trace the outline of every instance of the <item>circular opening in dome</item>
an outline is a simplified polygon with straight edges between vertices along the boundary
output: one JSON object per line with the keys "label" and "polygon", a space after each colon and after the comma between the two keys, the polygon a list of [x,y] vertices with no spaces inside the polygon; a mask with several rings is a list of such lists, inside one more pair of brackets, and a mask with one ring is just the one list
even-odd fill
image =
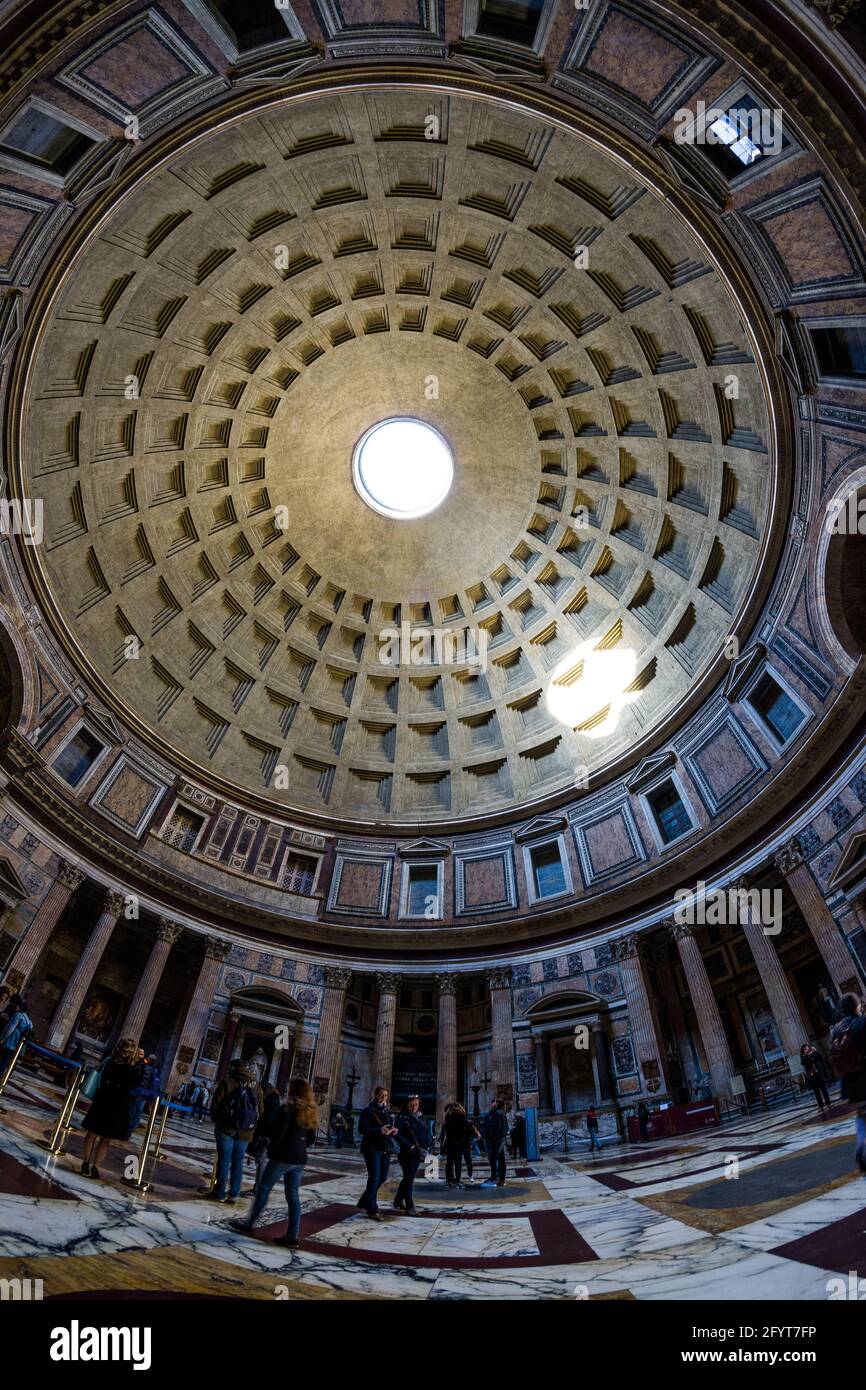
{"label": "circular opening in dome", "polygon": [[447,496],[453,480],[453,458],[449,447],[442,435],[431,426],[419,420],[401,417],[384,420],[369,428],[354,447],[352,467],[354,485],[364,502],[380,514],[396,519],[411,519],[423,516],[435,510]]}

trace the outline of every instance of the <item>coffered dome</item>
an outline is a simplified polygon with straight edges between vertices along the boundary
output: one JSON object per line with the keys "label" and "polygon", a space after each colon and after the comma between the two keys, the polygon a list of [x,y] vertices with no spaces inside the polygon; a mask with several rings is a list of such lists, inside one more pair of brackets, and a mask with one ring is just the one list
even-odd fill
{"label": "coffered dome", "polygon": [[[19,436],[24,493],[46,498],[47,544],[29,555],[68,646],[113,705],[173,761],[292,810],[357,822],[454,820],[525,807],[637,758],[702,687],[750,601],[772,526],[775,436],[746,319],[709,251],[671,206],[613,151],[503,102],[389,86],[278,104],[222,126],[164,160],[95,226],[57,291],[29,371]],[[423,517],[397,519],[370,508],[352,482],[353,451],[367,429],[391,417],[415,419],[439,431],[453,458],[453,481],[442,503]]]}

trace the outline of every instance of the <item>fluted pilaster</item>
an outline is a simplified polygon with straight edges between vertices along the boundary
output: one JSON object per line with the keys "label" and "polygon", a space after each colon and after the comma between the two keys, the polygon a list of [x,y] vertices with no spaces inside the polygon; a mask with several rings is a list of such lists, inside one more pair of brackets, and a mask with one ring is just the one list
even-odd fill
{"label": "fluted pilaster", "polygon": [[161,918],[156,929],[156,938],[151,949],[149,957],[120,1032],[121,1036],[140,1039],[145,1028],[151,1007],[172,946],[182,934],[182,926],[165,918]]}
{"label": "fluted pilaster", "polygon": [[676,942],[694,1007],[715,1095],[729,1096],[734,1067],[721,1017],[701,952],[692,926],[672,922],[670,928],[672,937]]}
{"label": "fluted pilaster", "polygon": [[396,1023],[397,1001],[401,976],[391,973],[377,975],[380,992],[373,1060],[372,1079],[373,1087],[382,1086],[390,1091],[393,1065],[393,1052]]}
{"label": "fluted pilaster", "polygon": [[776,866],[783,875],[809,929],[836,988],[840,993],[860,988],[857,966],[842,937],[835,920],[820,890],[803,858],[798,841],[794,837],[775,857]]}
{"label": "fluted pilaster", "polygon": [[193,994],[188,1007],[176,1053],[172,1064],[166,1089],[171,1093],[182,1078],[191,1073],[203,1040],[212,1003],[219,980],[221,969],[230,952],[230,944],[217,939],[208,937],[205,944],[205,954]]}
{"label": "fluted pilaster", "polygon": [[64,1049],[124,905],[123,895],[111,890],[106,897],[104,909],[98,918],[53,1016],[48,1033],[47,1045],[61,1053]]}
{"label": "fluted pilaster", "polygon": [[63,913],[73,894],[84,881],[85,874],[70,862],[62,861],[55,881],[47,893],[10,961],[6,973],[18,971],[22,978],[21,988],[23,988],[47,945]]}
{"label": "fluted pilaster", "polygon": [[322,1110],[322,1124],[326,1128],[332,1107],[337,1101],[339,1086],[339,1069],[342,1046],[342,1027],[346,993],[351,976],[350,970],[339,967],[326,967],[325,980],[318,1038],[314,1055],[312,1084]]}
{"label": "fluted pilaster", "polygon": [[491,1005],[492,1057],[496,1098],[504,1099],[509,1107],[513,1106],[515,1099],[515,1070],[512,1022],[513,1018],[511,988],[512,973],[510,966],[491,971],[488,977]]}
{"label": "fluted pilaster", "polygon": [[456,976],[449,974],[444,974],[437,977],[439,1000],[437,1052],[437,1102],[436,1113],[437,1125],[442,1122],[446,1105],[457,1099],[457,1041]]}

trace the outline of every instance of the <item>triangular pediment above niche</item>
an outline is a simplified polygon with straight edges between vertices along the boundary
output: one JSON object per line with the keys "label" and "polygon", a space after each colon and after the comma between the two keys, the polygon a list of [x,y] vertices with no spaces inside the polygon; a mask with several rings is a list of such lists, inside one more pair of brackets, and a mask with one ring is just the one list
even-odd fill
{"label": "triangular pediment above niche", "polygon": [[563,831],[567,825],[565,816],[539,816],[515,833],[515,841],[523,842]]}
{"label": "triangular pediment above niche", "polygon": [[676,755],[673,750],[668,749],[662,753],[645,758],[626,781],[626,786],[630,792],[638,792],[648,785],[658,776],[673,765],[676,760]]}
{"label": "triangular pediment above niche", "polygon": [[756,643],[753,647],[735,659],[728,676],[724,692],[726,698],[730,701],[736,700],[744,686],[766,658],[766,647],[761,643]]}
{"label": "triangular pediment above niche", "polygon": [[854,881],[863,875],[866,870],[866,830],[854,834],[849,841],[830,878],[828,887],[843,887],[849,881]]}
{"label": "triangular pediment above niche", "polygon": [[421,837],[402,846],[399,851],[400,858],[441,857],[450,853],[450,846],[445,842],[425,837]]}
{"label": "triangular pediment above niche", "polygon": [[0,899],[16,905],[24,898],[28,896],[28,891],[9,860],[5,857],[0,859]]}
{"label": "triangular pediment above niche", "polygon": [[112,742],[120,743],[124,742],[124,735],[119,724],[113,715],[103,709],[88,703],[86,707],[90,722],[105,736]]}
{"label": "triangular pediment above niche", "polygon": [[38,712],[42,713],[60,693],[60,687],[51,675],[41,664],[37,662],[37,672],[39,695]]}

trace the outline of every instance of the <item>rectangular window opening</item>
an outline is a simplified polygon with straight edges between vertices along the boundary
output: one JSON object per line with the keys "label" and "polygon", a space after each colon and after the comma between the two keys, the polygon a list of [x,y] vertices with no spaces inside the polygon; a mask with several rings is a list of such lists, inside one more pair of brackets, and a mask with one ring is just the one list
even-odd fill
{"label": "rectangular window opening", "polygon": [[568,885],[558,843],[555,842],[535,848],[531,852],[531,858],[535,896],[540,899],[554,896],[567,890]]}
{"label": "rectangular window opening", "polygon": [[53,763],[54,770],[68,785],[74,788],[80,784],[103,750],[105,745],[86,729],[80,729],[60,752]]}
{"label": "rectangular window opening", "polygon": [[673,783],[667,783],[662,787],[649,794],[647,799],[656,821],[663,842],[667,844],[687,833],[694,828],[687,808]]}

